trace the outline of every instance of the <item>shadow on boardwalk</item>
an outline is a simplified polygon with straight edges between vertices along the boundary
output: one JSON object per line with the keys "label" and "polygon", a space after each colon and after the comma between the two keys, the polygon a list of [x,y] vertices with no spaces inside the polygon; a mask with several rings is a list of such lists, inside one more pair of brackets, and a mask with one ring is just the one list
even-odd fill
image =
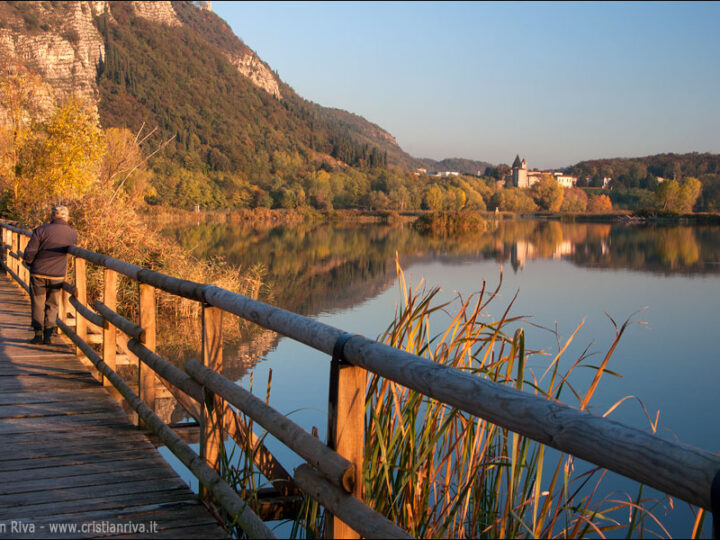
{"label": "shadow on boardwalk", "polygon": [[29,303],[25,295],[5,276],[0,276],[0,441],[3,451],[0,455],[0,538],[97,537],[105,536],[222,538],[226,535],[214,518],[138,429],[132,425],[120,406],[90,374],[69,346],[62,344],[47,346],[30,344]]}

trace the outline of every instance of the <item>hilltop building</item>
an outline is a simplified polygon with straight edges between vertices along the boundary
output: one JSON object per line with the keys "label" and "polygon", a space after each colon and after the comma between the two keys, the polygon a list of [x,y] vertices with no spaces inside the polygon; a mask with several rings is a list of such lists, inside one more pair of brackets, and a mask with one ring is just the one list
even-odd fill
{"label": "hilltop building", "polygon": [[552,170],[540,171],[536,170],[528,171],[526,159],[520,160],[519,155],[517,155],[512,165],[512,185],[519,188],[528,188],[541,180],[543,174],[549,174],[553,175],[560,185],[565,188],[574,187],[577,183],[578,178],[574,176],[565,174],[561,172]]}

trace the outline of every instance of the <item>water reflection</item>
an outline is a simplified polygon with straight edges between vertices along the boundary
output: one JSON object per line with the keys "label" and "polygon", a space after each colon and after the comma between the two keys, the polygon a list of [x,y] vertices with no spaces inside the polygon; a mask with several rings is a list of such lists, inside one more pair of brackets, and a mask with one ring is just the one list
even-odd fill
{"label": "water reflection", "polygon": [[[485,232],[450,236],[421,236],[409,224],[394,226],[347,224],[303,224],[290,227],[245,227],[235,224],[202,225],[166,230],[201,257],[222,255],[230,262],[245,267],[261,261],[274,281],[274,305],[313,316],[321,322],[376,338],[391,321],[398,293],[391,289],[395,279],[394,259],[396,251],[404,268],[413,267],[414,286],[419,276],[449,292],[457,290],[466,295],[476,291],[483,277],[495,284],[495,261],[505,265],[504,295],[498,300],[503,307],[521,289],[513,314],[532,315],[532,324],[525,325],[528,345],[554,353],[555,340],[539,327],[557,328],[564,341],[581,321],[586,321],[579,336],[563,355],[570,363],[588,348],[593,355],[604,355],[615,333],[607,315],[620,322],[646,305],[640,324],[631,326],[608,366],[623,377],[606,377],[591,410],[600,415],[627,395],[637,396],[652,416],[661,409],[661,434],[715,452],[720,438],[715,417],[719,406],[714,386],[720,375],[713,330],[720,290],[720,226],[668,226],[633,224],[562,223],[557,221],[511,220],[489,222]],[[227,374],[236,381],[257,359],[268,358],[251,369],[259,389],[273,369],[272,405],[306,427],[326,425],[328,357],[275,335],[247,344],[240,355],[229,349],[225,360]],[[613,419],[646,430],[645,412],[630,399],[612,413]],[[684,506],[664,521],[673,535],[686,536],[692,522]],[[609,474],[605,489],[636,493],[636,486]],[[576,372],[573,383],[587,389],[594,371]],[[544,357],[537,357],[532,369],[545,370]]]}
{"label": "water reflection", "polygon": [[282,286],[275,286],[275,303],[284,308],[310,315],[355,305],[375,296],[391,284],[395,276],[394,259],[396,251],[403,265],[435,259],[457,261],[487,259],[509,264],[515,272],[521,272],[530,259],[566,259],[581,267],[625,269],[666,274],[700,274],[720,272],[720,226],[669,226],[629,224],[570,223],[531,220],[488,221],[486,231],[452,236],[422,236],[408,224],[393,226],[358,224],[302,224],[290,226],[245,226],[238,224],[203,224],[165,230],[201,257],[222,256],[235,265],[246,266],[259,262],[267,269],[271,281]]}

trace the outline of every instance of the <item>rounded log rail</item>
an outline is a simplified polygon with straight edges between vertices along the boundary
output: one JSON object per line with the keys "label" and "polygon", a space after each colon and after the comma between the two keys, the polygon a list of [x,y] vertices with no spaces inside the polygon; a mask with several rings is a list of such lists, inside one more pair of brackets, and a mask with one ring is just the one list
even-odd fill
{"label": "rounded log rail", "polygon": [[355,473],[353,464],[330,449],[310,434],[246,390],[195,360],[191,359],[185,363],[185,370],[202,385],[242,411],[265,428],[287,446],[291,448],[335,484],[343,487],[347,492],[351,492],[354,486],[354,477]]}
{"label": "rounded log rail", "polygon": [[95,308],[105,320],[111,323],[130,337],[142,342],[145,335],[145,329],[144,329],[118,314],[109,308],[99,300],[94,303]]}
{"label": "rounded log rail", "polygon": [[194,378],[171,364],[161,357],[148,349],[136,339],[130,339],[128,342],[128,348],[159,375],[166,380],[199,402],[204,401],[204,395],[202,386],[195,381]]}
{"label": "rounded log rail", "polygon": [[325,507],[345,522],[358,524],[356,530],[364,538],[406,539],[413,537],[379,513],[369,508],[357,499],[339,489],[335,484],[329,482],[308,465],[302,465],[294,470],[296,483],[307,493],[320,502]]}
{"label": "rounded log rail", "polygon": [[[360,336],[352,336],[344,345],[344,360],[430,397],[547,445],[623,475],[705,509],[711,510],[711,484],[720,470],[720,457],[689,445],[668,441],[650,433],[575,408],[462,372]],[[169,292],[180,292],[239,316],[331,355],[336,341],[345,333],[339,329],[211,285],[194,284],[175,278],[163,279],[144,273],[140,277],[151,277],[153,285]]]}
{"label": "rounded log rail", "polygon": [[210,490],[217,500],[230,515],[234,517],[247,535],[251,538],[277,538],[270,528],[263,522],[225,481],[141,400],[120,376],[106,364],[98,354],[77,336],[74,331],[59,320],[59,325],[63,331],[85,354],[95,366],[113,385],[146,423],[167,446],[180,461]]}
{"label": "rounded log rail", "polygon": [[74,296],[70,296],[69,301],[71,304],[82,316],[93,324],[99,327],[103,327],[105,322],[105,318],[89,309],[84,305]]}
{"label": "rounded log rail", "polygon": [[[561,451],[616,472],[707,510],[711,510],[711,485],[720,472],[720,456],[680,443],[668,441],[650,433],[578,409],[450,368],[363,337],[355,335],[344,341],[342,349],[344,360],[435,399]],[[333,356],[336,341],[344,335],[344,331],[308,318],[214,286],[181,279],[150,270],[80,248],[71,247],[69,253],[171,294],[194,300],[236,315]],[[30,233],[2,224],[5,228],[25,234]]]}

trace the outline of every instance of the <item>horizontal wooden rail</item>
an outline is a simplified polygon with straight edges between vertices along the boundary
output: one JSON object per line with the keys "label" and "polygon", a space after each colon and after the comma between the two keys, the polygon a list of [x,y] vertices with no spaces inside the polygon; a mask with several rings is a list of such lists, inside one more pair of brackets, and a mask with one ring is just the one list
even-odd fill
{"label": "horizontal wooden rail", "polygon": [[100,315],[99,315],[88,308],[83,304],[74,296],[70,296],[69,299],[70,304],[77,310],[77,312],[90,322],[96,326],[101,327],[105,324],[105,319]]}
{"label": "horizontal wooden rail", "polygon": [[[141,343],[134,339],[128,339],[127,348],[168,383],[167,388],[180,405],[199,423],[201,416],[199,403],[204,402],[204,392],[202,386],[189,375],[150,350]],[[243,448],[250,447],[254,449],[253,458],[259,468],[278,491],[284,495],[296,495],[297,491],[291,476],[285,470],[266,449],[262,443],[226,404],[222,415],[225,431]]]}
{"label": "horizontal wooden rail", "polygon": [[354,529],[364,538],[400,538],[405,539],[413,537],[379,513],[367,506],[356,498],[344,492],[324,478],[308,465],[302,465],[294,470],[295,480],[299,487]]}
{"label": "horizontal wooden rail", "polygon": [[[353,336],[344,345],[344,358],[351,363],[438,400],[562,451],[621,474],[703,508],[711,510],[711,486],[714,478],[720,471],[720,456],[680,443],[668,441],[650,433],[531,394],[448,367],[360,336]],[[344,334],[341,330],[276,307],[209,285],[192,288],[187,281],[181,284],[185,296],[199,297],[205,302],[237,315],[329,354],[333,352],[334,343]],[[155,286],[173,292],[178,283],[173,280],[156,281]]]}
{"label": "horizontal wooden rail", "polygon": [[2,228],[3,228],[7,229],[13,232],[19,233],[26,236],[31,236],[31,231],[17,227],[14,226],[4,222],[1,224]]}
{"label": "horizontal wooden rail", "polygon": [[243,531],[251,538],[277,538],[267,526],[220,476],[199,456],[140,399],[117,373],[108,366],[96,352],[77,336],[74,331],[58,319],[59,325],[63,331],[84,353],[101,373],[105,376],[145,422],[158,436],[181,462],[190,469],[193,473],[212,493],[227,512],[236,519]]}
{"label": "horizontal wooden rail", "polygon": [[131,351],[161,377],[169,382],[201,404],[204,399],[203,387],[195,381],[191,376],[174,366],[158,355],[148,349],[136,339],[129,339],[127,345],[129,350]]}
{"label": "horizontal wooden rail", "polygon": [[134,280],[137,280],[137,274],[142,268],[136,265],[122,261],[109,256],[103,255],[75,246],[68,247],[68,252],[73,255],[82,258],[99,266],[113,270]]}
{"label": "horizontal wooden rail", "polygon": [[123,317],[98,300],[93,304],[95,308],[105,320],[113,324],[117,328],[129,336],[139,341],[143,341],[145,330],[131,321]]}
{"label": "horizontal wooden rail", "polygon": [[284,415],[276,411],[246,390],[195,360],[191,359],[186,362],[185,370],[205,387],[239,409],[262,426],[269,432],[312,465],[333,483],[349,492],[353,490],[355,473],[353,464],[329,448],[316,438],[291,421]]}
{"label": "horizontal wooden rail", "polygon": [[720,456],[680,443],[668,441],[650,433],[553,401],[462,372],[361,337],[349,339],[345,347],[345,355],[350,362],[436,399],[552,447],[621,474],[706,509],[711,509],[711,487],[714,477],[720,470]]}
{"label": "horizontal wooden rail", "polygon": [[63,282],[62,285],[62,289],[67,292],[72,296],[77,297],[78,293],[77,287],[74,285],[67,282]]}

